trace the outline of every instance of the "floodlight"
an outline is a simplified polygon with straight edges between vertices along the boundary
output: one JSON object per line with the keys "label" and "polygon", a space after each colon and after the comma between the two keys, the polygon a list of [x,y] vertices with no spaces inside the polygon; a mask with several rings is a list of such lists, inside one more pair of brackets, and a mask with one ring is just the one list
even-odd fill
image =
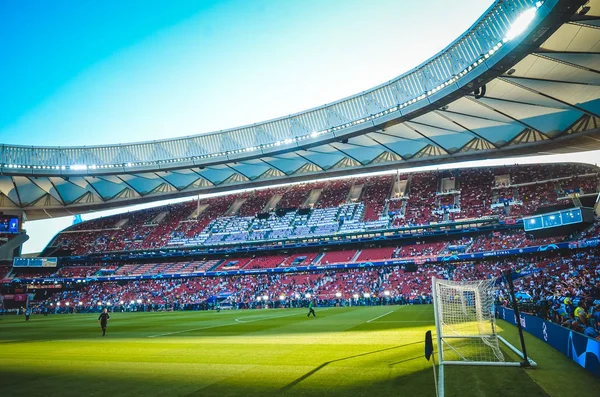
{"label": "floodlight", "polygon": [[509,30],[506,35],[507,40],[511,40],[523,33],[531,23],[535,17],[536,12],[537,8],[535,7],[531,7],[523,12],[514,22],[511,26]]}

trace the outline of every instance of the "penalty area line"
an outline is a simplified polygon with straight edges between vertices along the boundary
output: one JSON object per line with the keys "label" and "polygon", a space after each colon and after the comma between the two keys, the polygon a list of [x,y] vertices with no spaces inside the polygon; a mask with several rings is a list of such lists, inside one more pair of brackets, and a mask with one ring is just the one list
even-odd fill
{"label": "penalty area line", "polygon": [[244,320],[244,318],[251,318],[254,316],[249,316],[237,318],[234,320],[238,323],[246,323],[259,321],[264,320],[273,319],[277,318],[294,316],[299,314],[301,313],[291,313],[293,314],[288,314],[279,316],[263,317],[256,319]]}
{"label": "penalty area line", "polygon": [[230,324],[223,324],[211,326],[202,327],[193,329],[178,331],[167,333],[160,334],[148,336],[149,338],[153,338],[163,336],[172,335],[182,333],[189,332],[206,329],[221,327],[230,325],[234,325],[237,323],[234,323]]}
{"label": "penalty area line", "polygon": [[148,336],[148,338],[152,338],[164,336],[172,335],[200,330],[209,329],[228,326],[242,324],[259,321],[292,316],[300,314],[298,313],[289,314],[280,316],[265,317],[253,320],[249,320],[245,321],[236,318],[234,323],[229,323],[210,326],[202,327],[191,329],[160,334]]}
{"label": "penalty area line", "polygon": [[386,313],[376,317],[365,322],[370,323],[371,323],[371,322],[388,315],[394,312],[394,310],[390,311]]}

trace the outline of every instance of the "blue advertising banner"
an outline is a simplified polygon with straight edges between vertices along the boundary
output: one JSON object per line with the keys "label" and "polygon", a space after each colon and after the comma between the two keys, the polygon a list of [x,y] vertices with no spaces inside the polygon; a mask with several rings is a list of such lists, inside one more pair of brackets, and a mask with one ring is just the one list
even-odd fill
{"label": "blue advertising banner", "polygon": [[[523,329],[556,349],[596,376],[600,378],[600,342],[569,329],[528,314],[520,314],[520,322]],[[497,306],[497,310],[500,318],[516,326],[516,317],[513,310],[501,306]]]}
{"label": "blue advertising banner", "polygon": [[562,249],[575,249],[579,247],[586,247],[589,240],[580,242],[565,242],[561,243],[512,249],[453,255],[421,257],[392,259],[368,262],[336,263],[316,266],[312,265],[306,266],[258,269],[248,270],[230,270],[161,275],[161,274],[130,276],[97,276],[85,278],[63,278],[45,277],[29,278],[25,277],[12,279],[13,283],[32,282],[76,282],[99,281],[132,280],[156,279],[194,277],[240,275],[279,273],[310,271],[338,270],[359,268],[415,264],[462,261],[533,253],[538,253]]}

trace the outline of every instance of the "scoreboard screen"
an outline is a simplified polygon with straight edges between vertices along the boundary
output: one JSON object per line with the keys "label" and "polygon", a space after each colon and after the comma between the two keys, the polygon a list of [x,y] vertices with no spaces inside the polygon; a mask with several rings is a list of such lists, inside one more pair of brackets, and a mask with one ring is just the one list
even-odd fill
{"label": "scoreboard screen", "polygon": [[13,260],[13,267],[26,267],[49,268],[47,267],[56,268],[57,266],[57,257],[36,257],[32,258],[24,257],[14,257]]}
{"label": "scoreboard screen", "polygon": [[0,215],[0,233],[19,233],[19,217],[15,216]]}

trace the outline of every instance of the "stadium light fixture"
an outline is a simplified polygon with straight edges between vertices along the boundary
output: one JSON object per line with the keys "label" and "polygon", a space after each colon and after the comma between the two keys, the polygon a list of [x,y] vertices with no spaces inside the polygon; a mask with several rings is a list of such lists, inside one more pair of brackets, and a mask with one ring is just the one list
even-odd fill
{"label": "stadium light fixture", "polygon": [[68,302],[65,303],[66,306],[70,306],[70,303]]}
{"label": "stadium light fixture", "polygon": [[536,7],[532,7],[524,11],[513,23],[507,33],[506,35],[506,39],[511,40],[523,33],[531,23],[535,17],[536,12],[539,7],[536,3]]}
{"label": "stadium light fixture", "polygon": [[53,303],[50,303],[51,308],[53,305]]}
{"label": "stadium light fixture", "polygon": [[60,306],[60,302],[58,302],[57,301],[56,306]]}

